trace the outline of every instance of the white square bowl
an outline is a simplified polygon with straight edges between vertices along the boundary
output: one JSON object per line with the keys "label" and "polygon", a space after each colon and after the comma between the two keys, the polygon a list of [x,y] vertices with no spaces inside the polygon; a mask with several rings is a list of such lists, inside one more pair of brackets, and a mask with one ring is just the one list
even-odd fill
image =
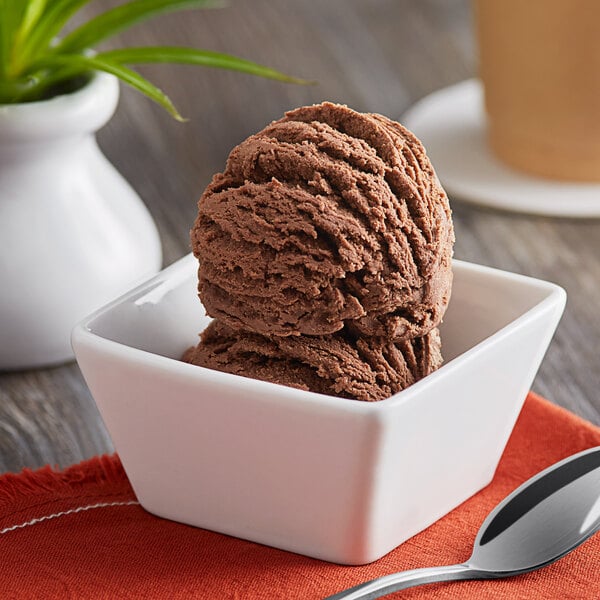
{"label": "white square bowl", "polygon": [[72,339],[76,356],[142,507],[156,515],[336,563],[363,564],[376,560],[453,509],[490,482],[529,388],[564,309],[566,293],[554,284],[455,260],[453,296],[441,329],[445,363],[439,370],[391,398],[373,403],[336,398],[210,370],[178,361],[185,349],[197,342],[197,335],[209,322],[196,294],[197,262],[190,254],[116,301],[94,313],[75,328]]}

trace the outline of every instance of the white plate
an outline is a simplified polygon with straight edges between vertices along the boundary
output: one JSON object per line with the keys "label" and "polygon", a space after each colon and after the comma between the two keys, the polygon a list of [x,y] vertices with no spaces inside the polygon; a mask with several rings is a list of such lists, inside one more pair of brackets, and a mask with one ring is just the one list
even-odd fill
{"label": "white plate", "polygon": [[488,207],[532,214],[568,217],[600,217],[600,184],[557,182],[520,173],[499,161],[492,153],[485,140],[485,118],[482,88],[479,80],[471,79],[435,92],[418,102],[405,113],[402,123],[421,139],[441,181],[448,194],[454,199]]}

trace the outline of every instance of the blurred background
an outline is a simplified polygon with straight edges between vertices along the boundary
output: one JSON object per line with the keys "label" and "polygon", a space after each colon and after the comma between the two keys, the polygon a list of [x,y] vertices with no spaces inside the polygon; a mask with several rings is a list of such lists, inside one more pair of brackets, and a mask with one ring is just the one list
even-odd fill
{"label": "blurred background", "polygon": [[[172,98],[187,123],[178,123],[155,104],[123,86],[118,113],[97,136],[104,153],[139,193],[154,217],[160,232],[166,266],[190,251],[188,236],[195,217],[197,200],[214,173],[221,170],[232,147],[293,107],[328,100],[346,104],[359,111],[378,112],[398,120],[415,101],[436,90],[476,75],[477,65],[470,2],[461,0],[228,0],[225,7],[172,14],[141,24],[103,48],[145,45],[186,45],[231,53],[319,83],[311,86],[289,85],[237,73],[184,66],[157,65],[138,68]],[[569,297],[566,312],[534,385],[534,391],[600,425],[600,372],[597,355],[600,321],[597,305],[600,295],[600,222],[593,220],[556,219],[510,214],[463,205],[451,198],[456,230],[455,257],[553,281],[566,288]],[[27,373],[0,375],[0,471],[49,463],[68,464],[112,448],[76,364],[61,367]],[[83,14],[98,12],[119,2],[96,0]]]}

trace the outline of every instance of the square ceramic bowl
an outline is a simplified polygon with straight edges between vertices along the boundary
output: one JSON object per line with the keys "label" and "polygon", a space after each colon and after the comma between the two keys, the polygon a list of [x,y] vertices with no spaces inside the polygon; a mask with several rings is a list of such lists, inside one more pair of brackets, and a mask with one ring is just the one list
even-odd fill
{"label": "square ceramic bowl", "polygon": [[197,263],[190,254],[137,288],[90,316],[75,328],[72,339],[76,356],[142,507],[159,516],[336,563],[363,564],[379,558],[456,507],[490,481],[564,307],[565,291],[553,284],[455,260],[453,296],[441,329],[445,363],[439,370],[389,399],[372,403],[336,398],[227,374],[180,362],[179,358],[209,321],[196,295]]}

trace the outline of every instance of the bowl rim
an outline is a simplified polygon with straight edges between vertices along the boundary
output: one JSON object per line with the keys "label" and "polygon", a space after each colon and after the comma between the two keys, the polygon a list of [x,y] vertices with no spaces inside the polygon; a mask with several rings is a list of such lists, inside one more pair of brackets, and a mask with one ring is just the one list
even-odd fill
{"label": "bowl rim", "polygon": [[[218,387],[230,387],[232,380],[259,393],[276,393],[292,402],[301,402],[330,408],[339,411],[357,413],[375,413],[407,402],[457,369],[487,348],[494,345],[544,312],[559,308],[563,309],[566,302],[566,291],[555,283],[479,264],[453,259],[453,268],[465,269],[475,274],[489,275],[546,293],[543,298],[517,317],[492,334],[443,364],[437,370],[403,390],[385,399],[373,402],[338,397],[299,389],[283,385],[210,369],[144,350],[104,337],[93,330],[93,322],[112,311],[115,307],[127,302],[137,302],[154,293],[159,298],[188,279],[190,266],[198,263],[191,252],[128,291],[89,314],[73,328],[71,338],[76,354],[79,347],[91,347],[130,362],[142,363],[159,371],[171,373],[176,372],[189,381],[208,382]],[[164,285],[164,289],[155,292]]]}

